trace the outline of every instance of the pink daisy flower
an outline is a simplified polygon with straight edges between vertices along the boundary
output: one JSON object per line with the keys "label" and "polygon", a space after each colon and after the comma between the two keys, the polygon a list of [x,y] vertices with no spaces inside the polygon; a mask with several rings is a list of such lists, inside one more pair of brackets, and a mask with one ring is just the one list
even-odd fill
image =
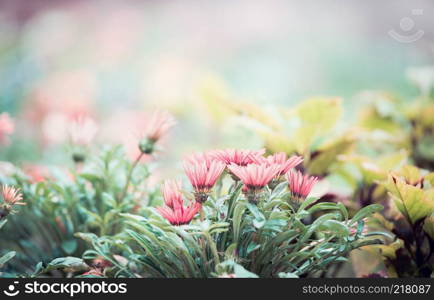
{"label": "pink daisy flower", "polygon": [[1,113],[0,116],[0,144],[8,144],[9,140],[9,136],[13,133],[15,129],[15,125],[12,119],[8,113]]}
{"label": "pink daisy flower", "polygon": [[270,166],[262,165],[252,164],[245,166],[238,166],[234,164],[227,166],[231,172],[240,179],[249,190],[260,190],[266,186],[276,175],[280,170],[280,166],[275,164]]}
{"label": "pink daisy flower", "polygon": [[209,193],[215,184],[218,179],[224,171],[226,167],[224,163],[217,161],[199,161],[191,158],[184,161],[183,168],[192,185],[195,190],[196,201],[202,203],[207,200]]}
{"label": "pink daisy flower", "polygon": [[286,174],[293,168],[300,164],[303,160],[304,159],[300,156],[292,156],[288,158],[287,157],[286,153],[282,152],[281,152],[273,154],[267,157],[259,156],[254,157],[254,159],[255,163],[260,164],[265,164],[268,166],[275,164],[281,165],[281,169],[276,176],[277,178]]}
{"label": "pink daisy flower", "polygon": [[139,143],[139,147],[141,154],[140,158],[144,154],[152,154],[155,150],[155,145],[176,123],[174,117],[166,111],[155,111],[151,116],[142,135],[141,139]]}
{"label": "pink daisy flower", "polygon": [[159,213],[173,225],[181,225],[188,224],[193,218],[201,208],[201,204],[197,202],[191,202],[185,207],[184,202],[183,196],[181,192],[179,183],[174,181],[173,181],[163,183],[163,193],[165,205],[161,207],[156,208]]}
{"label": "pink daisy flower", "polygon": [[209,169],[211,165],[212,162],[216,161],[216,159],[214,155],[213,154],[214,152],[212,151],[208,151],[210,152],[200,152],[194,153],[184,158],[184,162],[186,163],[193,164],[205,162],[207,168]]}
{"label": "pink daisy flower", "polygon": [[289,172],[287,175],[287,179],[289,183],[289,188],[292,194],[296,197],[300,199],[305,199],[310,193],[314,185],[318,182],[318,178],[307,175],[302,176],[304,175],[299,171],[295,172]]}
{"label": "pink daisy flower", "polygon": [[16,205],[26,205],[24,204],[26,203],[22,202],[23,198],[21,192],[16,188],[7,185],[3,185],[1,190],[1,194],[3,199],[6,204],[11,206]]}
{"label": "pink daisy flower", "polygon": [[232,149],[226,149],[224,150],[215,150],[210,152],[210,155],[214,156],[218,160],[228,165],[234,164],[240,166],[245,166],[254,163],[257,157],[261,156],[265,153],[265,149],[258,150]]}
{"label": "pink daisy flower", "polygon": [[142,136],[154,142],[158,141],[161,137],[165,135],[172,127],[176,125],[176,121],[174,117],[170,113],[166,111],[159,110],[154,112],[151,116],[144,132]]}
{"label": "pink daisy flower", "polygon": [[246,195],[249,201],[253,203],[257,203],[259,199],[259,195],[261,191],[276,175],[280,170],[282,166],[275,164],[268,166],[264,164],[260,165],[256,164],[250,164],[246,166],[239,166],[235,164],[228,165],[228,169],[244,183],[243,191]]}

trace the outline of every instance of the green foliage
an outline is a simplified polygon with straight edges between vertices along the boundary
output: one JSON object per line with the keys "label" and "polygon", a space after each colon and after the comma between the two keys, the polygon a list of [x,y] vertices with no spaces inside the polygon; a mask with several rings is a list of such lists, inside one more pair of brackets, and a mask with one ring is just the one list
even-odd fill
{"label": "green foliage", "polygon": [[[224,276],[229,275],[237,277],[259,277],[298,276],[306,276],[327,269],[330,264],[345,260],[346,255],[352,250],[368,245],[381,243],[378,239],[366,238],[361,233],[351,229],[361,220],[383,209],[379,204],[364,208],[353,219],[348,219],[348,213],[343,205],[328,203],[314,204],[315,198],[308,199],[297,210],[291,205],[293,201],[282,185],[266,192],[257,206],[248,202],[240,192],[240,187],[235,184],[227,189],[232,192],[219,198],[210,197],[206,204],[204,221],[197,220],[190,225],[172,226],[151,208],[145,210],[145,216],[122,214],[123,223],[128,227],[124,234],[113,237],[85,236],[95,249],[87,253],[91,257],[105,257],[116,265],[117,276],[154,277],[180,278]],[[114,253],[127,259],[128,263],[121,267],[113,258]],[[318,218],[313,219],[312,211],[329,211]]]}
{"label": "green foliage", "polygon": [[431,256],[432,256],[433,240],[432,216],[434,209],[434,196],[433,189],[429,182],[429,175],[425,179],[421,170],[413,166],[406,165],[396,172],[390,174],[387,180],[380,182],[381,186],[385,188],[389,195],[388,202],[389,208],[385,215],[390,221],[383,220],[380,224],[380,228],[390,230],[395,236],[396,241],[378,248],[383,256],[390,273],[395,276],[417,276],[428,277],[434,269]]}
{"label": "green foliage", "polygon": [[63,257],[61,258],[56,258],[46,265],[41,262],[37,264],[36,269],[30,277],[34,278],[54,271],[60,270],[71,273],[78,272],[82,272],[89,269],[89,268],[82,259],[73,257]]}
{"label": "green foliage", "polygon": [[[16,186],[20,187],[27,205],[20,208],[19,213],[9,217],[8,223],[2,233],[2,248],[17,251],[17,256],[13,263],[8,266],[8,272],[29,273],[38,262],[42,261],[46,262],[62,256],[75,256],[80,257],[86,249],[85,243],[73,235],[77,232],[89,232],[101,235],[109,234],[114,235],[124,230],[119,217],[120,213],[131,212],[137,207],[137,200],[129,194],[120,199],[126,184],[126,175],[132,167],[132,163],[126,160],[120,147],[109,147],[102,149],[100,156],[90,157],[80,173],[74,171],[68,174],[59,172],[57,177],[33,184],[26,178],[17,173],[14,178]],[[149,173],[146,166],[141,165],[134,169],[134,190],[128,190],[132,193],[142,192],[144,183]],[[145,197],[152,193],[144,193]]]}
{"label": "green foliage", "polygon": [[[432,148],[434,137],[434,100],[426,84],[422,95],[410,103],[383,93],[367,93],[368,100],[350,126],[342,126],[344,109],[340,98],[317,97],[306,100],[293,107],[265,108],[233,97],[223,86],[210,84],[200,91],[213,121],[218,125],[236,117],[245,129],[255,134],[269,153],[281,152],[302,155],[305,160],[297,168],[304,172],[319,176],[321,184],[326,187],[319,197],[297,198],[288,191],[287,182],[264,188],[257,203],[250,203],[244,194],[242,185],[226,174],[204,204],[201,212],[188,225],[172,226],[154,207],[162,196],[146,184],[153,165],[139,163],[142,156],[156,149],[154,140],[143,139],[139,149],[144,152],[133,162],[127,159],[121,146],[102,147],[93,155],[86,148],[74,149],[73,170],[55,169],[43,180],[34,181],[15,166],[0,174],[0,182],[18,187],[23,194],[26,205],[10,211],[0,211],[1,246],[0,251],[0,276],[51,277],[162,277],[166,278],[247,277],[285,278],[331,276],[338,274],[341,265],[349,261],[351,250],[359,249],[382,260],[370,269],[387,270],[388,276],[406,277],[411,276],[432,277],[434,261],[434,158]],[[191,200],[194,195],[185,192],[184,196]]]}
{"label": "green foliage", "polygon": [[10,260],[16,255],[16,252],[14,251],[10,251],[12,252],[9,252],[1,257],[0,258],[0,267],[7,263]]}

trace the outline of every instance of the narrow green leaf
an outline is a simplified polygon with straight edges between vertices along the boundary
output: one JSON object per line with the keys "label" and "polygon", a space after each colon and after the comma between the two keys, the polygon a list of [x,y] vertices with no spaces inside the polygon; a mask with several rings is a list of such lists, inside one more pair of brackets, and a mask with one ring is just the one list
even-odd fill
{"label": "narrow green leaf", "polygon": [[372,204],[370,205],[365,207],[358,211],[350,221],[349,225],[355,224],[366,217],[367,217],[377,212],[381,212],[379,211],[383,210],[383,206],[379,204]]}
{"label": "narrow green leaf", "polygon": [[0,257],[0,266],[4,265],[6,263],[13,258],[16,254],[16,252],[15,251],[11,251],[4,255],[5,256]]}
{"label": "narrow green leaf", "polygon": [[251,203],[247,203],[247,207],[254,217],[253,224],[255,227],[259,229],[263,227],[266,221],[266,220],[263,214],[260,212],[258,207],[257,206],[257,205]]}

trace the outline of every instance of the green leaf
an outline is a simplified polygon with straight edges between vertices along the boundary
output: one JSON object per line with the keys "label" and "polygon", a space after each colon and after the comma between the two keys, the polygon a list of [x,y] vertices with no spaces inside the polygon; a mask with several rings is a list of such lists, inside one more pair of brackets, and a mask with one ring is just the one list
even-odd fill
{"label": "green leaf", "polygon": [[236,252],[238,244],[234,243],[232,244],[228,247],[227,248],[225,252],[225,258],[228,259],[232,259],[235,255],[236,257]]}
{"label": "green leaf", "polygon": [[295,250],[298,251],[304,244],[318,229],[324,222],[328,220],[334,219],[336,218],[336,214],[332,213],[328,213],[323,215],[318,218],[309,226],[307,230],[300,235],[301,236],[297,243]]}
{"label": "green leaf", "polygon": [[228,205],[227,218],[229,218],[231,217],[235,206],[238,201],[237,200],[239,197],[241,193],[243,185],[241,184],[236,185],[238,186],[234,186],[235,190],[231,193],[228,201]]}
{"label": "green leaf", "polygon": [[44,265],[43,262],[39,262],[36,266],[35,269],[34,274],[40,274],[42,273],[44,269]]}
{"label": "green leaf", "polygon": [[16,255],[16,252],[15,251],[11,251],[4,255],[5,256],[0,257],[0,266],[2,266],[8,262],[10,260]]}
{"label": "green leaf", "polygon": [[313,144],[318,137],[327,133],[334,128],[341,116],[343,111],[340,98],[311,98],[299,104],[296,110],[296,115],[300,120],[301,126],[295,131],[294,138],[297,142],[296,146],[299,153],[305,153]]}
{"label": "green leaf", "polygon": [[349,225],[350,225],[354,224],[371,215],[377,212],[379,212],[385,208],[381,205],[377,204],[372,204],[370,205],[365,207],[358,211],[350,221]]}
{"label": "green leaf", "polygon": [[318,211],[331,210],[340,210],[340,208],[336,203],[326,202],[322,202],[314,205],[307,210],[310,214],[312,214]]}
{"label": "green leaf", "polygon": [[88,215],[89,219],[91,222],[95,222],[96,224],[101,225],[103,222],[102,218],[96,213],[82,206],[80,208],[84,213]]}
{"label": "green leaf", "polygon": [[260,244],[256,244],[252,242],[252,243],[249,244],[247,248],[247,254],[249,254],[254,251],[260,248],[261,246]]}
{"label": "green leaf", "polygon": [[90,244],[92,244],[96,242],[98,238],[95,234],[91,233],[84,233],[78,232],[74,234],[74,236],[83,240]]}
{"label": "green leaf", "polygon": [[320,199],[315,197],[314,197],[310,197],[308,198],[302,202],[298,210],[299,212],[303,210],[307,207],[314,203],[318,200]]}
{"label": "green leaf", "polygon": [[234,273],[237,278],[259,278],[259,276],[254,273],[251,272],[247,270],[242,266],[238,264],[235,264],[234,267]]}
{"label": "green leaf", "polygon": [[229,259],[217,265],[216,268],[217,273],[221,276],[222,275],[233,274],[237,278],[258,278],[258,275],[255,274],[247,270],[242,266],[237,263],[233,260]]}
{"label": "green leaf", "polygon": [[82,173],[78,175],[80,176],[78,177],[80,177],[92,183],[94,183],[102,179],[97,175],[88,173]]}
{"label": "green leaf", "polygon": [[422,177],[420,169],[414,166],[410,165],[406,165],[401,168],[400,172],[404,177],[407,183],[412,184],[410,185],[415,185],[422,181],[423,177]]}
{"label": "green leaf", "polygon": [[233,233],[233,241],[237,243],[240,237],[241,229],[241,224],[245,210],[246,210],[246,203],[244,202],[238,201],[236,205],[234,210],[232,223]]}
{"label": "green leaf", "polygon": [[280,183],[273,189],[270,199],[273,199],[277,197],[283,192],[285,191],[288,185],[289,184],[285,181]]}
{"label": "green leaf", "polygon": [[88,270],[89,268],[81,258],[73,257],[64,257],[60,258],[53,259],[44,269],[43,263],[38,263],[35,271],[31,277],[36,277],[43,274],[56,270],[64,270],[68,272],[76,272]]}
{"label": "green leaf", "polygon": [[343,203],[339,202],[338,204],[337,202],[337,205],[342,213],[343,213],[343,215],[346,221],[347,219],[348,221],[349,216],[348,211]]}
{"label": "green leaf", "polygon": [[432,240],[434,241],[434,212],[430,217],[426,218],[423,228],[425,232],[429,235]]}
{"label": "green leaf", "polygon": [[108,206],[111,207],[116,207],[117,205],[117,203],[115,199],[111,194],[104,192],[102,195],[103,202]]}
{"label": "green leaf", "polygon": [[350,235],[348,227],[344,224],[338,221],[334,220],[327,220],[318,228],[321,230],[325,230],[323,229],[329,230],[339,237],[345,237]]}
{"label": "green leaf", "polygon": [[310,174],[326,174],[332,164],[336,162],[338,157],[342,154],[346,153],[349,148],[353,145],[353,139],[347,137],[343,137],[335,141],[331,142],[324,146],[319,149],[319,154],[312,159],[308,166],[307,171]]}
{"label": "green leaf", "polygon": [[7,223],[7,219],[3,219],[5,220],[1,220],[0,223],[0,229]]}
{"label": "green leaf", "polygon": [[209,227],[205,230],[211,234],[222,232],[226,232],[227,231],[230,224],[226,222],[220,222],[218,223],[214,223],[209,226]]}
{"label": "green leaf", "polygon": [[434,187],[434,172],[428,174],[423,178],[430,183],[431,187]]}
{"label": "green leaf", "polygon": [[430,215],[434,210],[434,189],[424,190],[418,187],[408,184],[401,179],[395,176],[389,176],[388,182],[383,184],[389,192],[399,211],[406,217],[409,222],[413,224],[422,219]]}
{"label": "green leaf", "polygon": [[288,224],[287,220],[283,219],[268,219],[263,227],[263,230],[268,230],[272,231],[279,232],[283,229],[281,228],[285,226]]}
{"label": "green leaf", "polygon": [[81,258],[73,257],[64,257],[62,258],[57,258],[53,260],[48,264],[46,269],[44,270],[49,271],[59,269],[81,270],[87,265],[84,262]]}
{"label": "green leaf", "polygon": [[256,205],[251,203],[247,203],[247,207],[254,217],[253,224],[255,227],[259,229],[263,227],[266,221],[266,220],[263,214],[261,213]]}
{"label": "green leaf", "polygon": [[61,246],[65,253],[69,255],[73,253],[77,250],[78,245],[77,240],[73,239],[71,240],[67,240],[63,242],[62,242]]}
{"label": "green leaf", "polygon": [[434,137],[430,135],[425,135],[416,145],[416,149],[419,155],[426,159],[430,161],[434,160],[434,150],[433,152],[434,144]]}

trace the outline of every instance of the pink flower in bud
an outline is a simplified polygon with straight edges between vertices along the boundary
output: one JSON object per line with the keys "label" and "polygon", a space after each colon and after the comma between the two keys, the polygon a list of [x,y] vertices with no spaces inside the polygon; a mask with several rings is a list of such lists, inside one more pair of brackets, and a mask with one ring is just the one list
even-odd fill
{"label": "pink flower in bud", "polygon": [[25,203],[21,201],[23,198],[21,193],[18,188],[11,187],[7,185],[3,185],[1,190],[1,194],[5,203],[10,206],[17,205],[25,205]]}
{"label": "pink flower in bud", "polygon": [[256,159],[255,158],[260,156],[265,153],[265,148],[257,151],[252,150],[236,149],[226,149],[224,150],[215,150],[210,152],[210,155],[214,156],[218,160],[228,165],[234,164],[240,166],[245,166],[254,163]]}
{"label": "pink flower in bud", "polygon": [[201,208],[201,204],[197,202],[189,203],[185,208],[184,204],[184,200],[180,188],[179,183],[173,182],[165,182],[163,186],[163,193],[165,205],[161,207],[156,208],[159,213],[173,225],[181,225],[188,224],[193,218]]}
{"label": "pink flower in bud", "polygon": [[250,190],[260,190],[266,186],[276,175],[281,170],[281,166],[276,164],[270,165],[270,166],[254,164],[250,164],[246,166],[239,166],[235,164],[228,165],[228,167],[231,172],[243,182],[246,187]]}
{"label": "pink flower in bud", "polygon": [[208,193],[212,188],[227,166],[223,163],[218,161],[211,161],[207,162],[206,160],[201,162],[190,158],[184,161],[183,167],[185,172],[196,192],[203,193]]}
{"label": "pink flower in bud", "polygon": [[278,153],[276,153],[265,158],[266,157],[260,156],[255,156],[254,158],[254,162],[258,164],[265,164],[268,166],[275,164],[277,164],[281,166],[281,170],[279,172],[276,176],[279,177],[284,175],[288,173],[290,169],[294,168],[295,167],[300,164],[303,160],[304,159],[300,156],[291,156],[291,157],[287,159],[286,153],[282,152]]}
{"label": "pink flower in bud", "polygon": [[308,175],[304,175],[299,171],[295,172],[289,172],[287,175],[287,179],[289,183],[289,188],[292,194],[297,197],[303,199],[304,199],[308,196],[312,189],[315,184],[317,183],[318,179],[317,177],[312,177]]}
{"label": "pink flower in bud", "polygon": [[0,116],[0,144],[8,144],[9,140],[9,136],[13,133],[15,129],[15,125],[12,119],[9,115],[8,113],[1,113]]}
{"label": "pink flower in bud", "polygon": [[176,124],[176,120],[174,118],[170,113],[166,111],[158,110],[153,113],[148,122],[144,132],[143,133],[143,138],[146,138],[153,142],[157,141],[163,136]]}
{"label": "pink flower in bud", "polygon": [[98,131],[98,127],[95,121],[88,117],[80,117],[76,119],[76,120],[69,124],[68,129],[69,135],[72,143],[76,145],[85,146],[89,145],[95,137]]}

